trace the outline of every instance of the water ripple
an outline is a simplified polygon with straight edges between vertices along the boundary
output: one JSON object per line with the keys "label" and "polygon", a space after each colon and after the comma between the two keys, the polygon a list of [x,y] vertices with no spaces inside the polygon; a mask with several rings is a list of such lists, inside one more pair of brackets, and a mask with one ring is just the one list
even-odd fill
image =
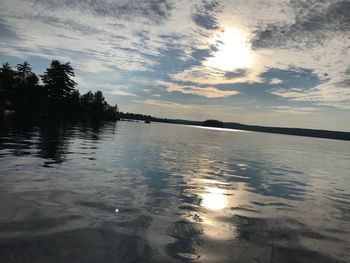
{"label": "water ripple", "polygon": [[348,175],[350,154],[350,145],[345,142],[279,135],[210,129],[198,129],[181,125],[129,123],[50,123],[27,126],[8,122],[0,127],[0,262],[243,262],[278,262],[345,262],[350,260],[350,179]]}

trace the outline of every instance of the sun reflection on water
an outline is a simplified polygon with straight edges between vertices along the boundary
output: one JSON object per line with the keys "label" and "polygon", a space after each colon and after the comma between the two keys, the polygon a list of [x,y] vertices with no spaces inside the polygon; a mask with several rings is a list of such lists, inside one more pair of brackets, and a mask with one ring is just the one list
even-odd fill
{"label": "sun reflection on water", "polygon": [[227,184],[214,180],[201,180],[201,184],[202,183],[209,185],[204,187],[204,191],[200,195],[202,200],[201,201],[200,206],[205,209],[201,215],[201,217],[203,220],[202,227],[203,225],[203,231],[207,237],[209,237],[213,239],[224,240],[232,239],[235,235],[235,230],[231,223],[220,220],[219,217],[226,217],[226,208],[230,208],[232,204],[233,199],[233,195],[229,189]]}
{"label": "sun reflection on water", "polygon": [[206,193],[202,194],[202,200],[201,205],[206,208],[208,209],[215,210],[220,210],[226,208],[228,204],[227,195],[225,195],[225,191],[223,189],[212,187],[206,187]]}

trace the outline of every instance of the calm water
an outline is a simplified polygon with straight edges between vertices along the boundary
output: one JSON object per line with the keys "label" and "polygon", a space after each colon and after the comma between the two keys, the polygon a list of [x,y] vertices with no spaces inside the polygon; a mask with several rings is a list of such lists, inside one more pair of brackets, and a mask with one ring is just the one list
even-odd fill
{"label": "calm water", "polygon": [[35,126],[0,124],[0,262],[223,262],[350,262],[350,142],[249,132],[220,130],[167,124],[151,124],[120,122],[96,125],[70,124]]}

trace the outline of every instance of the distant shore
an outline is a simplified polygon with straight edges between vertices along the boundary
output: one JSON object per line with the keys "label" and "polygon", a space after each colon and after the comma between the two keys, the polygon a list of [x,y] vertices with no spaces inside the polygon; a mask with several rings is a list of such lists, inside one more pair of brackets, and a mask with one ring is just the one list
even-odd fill
{"label": "distant shore", "polygon": [[[222,122],[222,128],[242,130],[258,132],[270,133],[300,136],[320,138],[328,139],[345,140],[350,140],[350,132],[337,131],[323,130],[314,129],[296,128],[274,127],[253,125],[248,125],[239,123],[229,122]],[[122,113],[121,118],[136,120],[140,120],[144,121],[147,120],[155,122],[167,123],[200,126],[205,126],[202,121],[196,121],[177,119],[169,119],[152,117],[148,115],[134,114],[128,114]],[[216,125],[211,127],[217,127]]]}

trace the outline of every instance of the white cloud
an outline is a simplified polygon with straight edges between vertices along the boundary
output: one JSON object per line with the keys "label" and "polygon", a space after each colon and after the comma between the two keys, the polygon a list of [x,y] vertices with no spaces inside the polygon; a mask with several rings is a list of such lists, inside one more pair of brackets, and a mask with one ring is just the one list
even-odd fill
{"label": "white cloud", "polygon": [[82,60],[75,64],[78,66],[79,70],[82,71],[89,73],[94,73],[96,74],[112,70],[110,63],[104,63],[103,61],[95,60]]}
{"label": "white cloud", "polygon": [[305,90],[300,88],[284,89],[281,88],[272,90],[271,93],[279,96],[285,98],[292,100],[290,101],[305,102],[311,102],[317,105],[324,106],[330,106],[343,109],[350,109],[350,88],[346,87],[343,87],[336,83],[328,83],[321,84],[309,90]]}
{"label": "white cloud", "polygon": [[109,83],[99,87],[100,89],[101,87],[104,91],[104,93],[114,95],[122,96],[126,96],[139,97],[138,95],[131,92],[129,90],[127,87],[119,85],[115,85]]}
{"label": "white cloud", "polygon": [[191,104],[181,103],[170,101],[150,99],[149,99],[144,101],[140,100],[134,100],[134,102],[139,103],[155,106],[158,106],[162,108],[169,108],[180,111],[184,110],[192,112],[200,112],[208,114],[212,113],[213,111],[216,113],[222,110],[222,108],[225,108],[227,113],[233,112],[233,111],[237,112],[241,109],[239,107],[229,106],[225,106],[214,104]]}
{"label": "white cloud", "polygon": [[226,84],[243,83],[262,82],[259,76],[252,74],[256,74],[256,72],[248,71],[246,75],[233,78],[228,78],[225,76],[226,72],[222,70],[207,67],[203,66],[195,66],[188,68],[183,71],[175,73],[176,74],[171,75],[172,79],[176,81],[188,82],[192,82],[201,85],[211,85]]}
{"label": "white cloud", "polygon": [[154,106],[164,107],[166,108],[183,109],[192,109],[194,105],[188,104],[183,104],[170,101],[154,100],[145,100],[143,101],[135,100],[133,101],[139,103],[148,104]]}
{"label": "white cloud", "polygon": [[163,81],[158,81],[157,84],[159,86],[164,86],[168,92],[177,92],[185,94],[191,94],[200,96],[208,98],[221,98],[233,96],[239,94],[239,92],[230,90],[220,90],[214,87],[202,87],[187,85],[181,85]]}
{"label": "white cloud", "polygon": [[105,92],[113,95],[123,96],[127,96],[138,97],[138,95],[122,90],[112,90],[114,91],[107,92]]}
{"label": "white cloud", "polygon": [[285,115],[307,115],[315,113],[319,110],[318,109],[313,107],[299,107],[281,106],[272,106],[268,108],[273,112],[277,113],[281,113]]}
{"label": "white cloud", "polygon": [[272,78],[269,82],[269,84],[275,84],[273,85],[277,84],[281,84],[285,82],[284,81],[280,79],[276,78]]}

